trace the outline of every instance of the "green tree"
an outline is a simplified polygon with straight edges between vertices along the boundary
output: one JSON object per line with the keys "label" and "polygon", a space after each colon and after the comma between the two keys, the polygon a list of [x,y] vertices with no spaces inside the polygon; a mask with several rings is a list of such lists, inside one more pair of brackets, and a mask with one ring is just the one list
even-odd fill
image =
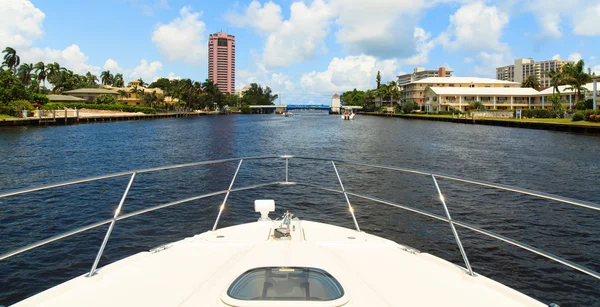
{"label": "green tree", "polygon": [[377,85],[376,89],[380,89],[379,88],[381,84],[381,76],[380,71],[377,72],[376,81],[376,87]]}
{"label": "green tree", "polygon": [[0,72],[0,105],[8,105],[9,102],[19,100],[28,100],[31,98],[31,94],[24,85],[19,78],[13,75],[11,70],[8,70]]}
{"label": "green tree", "polygon": [[554,93],[548,100],[552,103],[553,109],[553,110],[558,111],[564,111],[563,103],[566,103],[561,97],[559,93]]}
{"label": "green tree", "polygon": [[583,100],[583,92],[589,90],[584,86],[591,81],[591,76],[584,71],[585,65],[584,60],[579,60],[577,63],[573,64],[570,63],[566,64],[562,67],[565,75],[564,79],[565,83],[570,86],[564,89],[575,90],[578,100]]}
{"label": "green tree", "polygon": [[28,86],[32,80],[34,67],[33,64],[27,63],[20,65],[18,69],[17,74],[19,78],[23,83],[26,86]]}
{"label": "green tree", "polygon": [[57,78],[55,77],[61,73],[59,72],[66,70],[65,68],[61,67],[59,63],[55,62],[53,63],[47,64],[47,79],[49,80],[55,78]]}
{"label": "green tree", "polygon": [[394,105],[396,104],[400,97],[400,93],[396,82],[394,81],[390,81],[388,84],[388,94],[391,100],[391,104]]}
{"label": "green tree", "polygon": [[144,82],[142,78],[140,78],[136,81],[139,81],[139,86],[144,87],[147,85],[148,85],[148,84]]}
{"label": "green tree", "polygon": [[546,75],[551,79],[550,83],[553,88],[553,94],[556,93],[560,94],[560,90],[559,90],[558,86],[563,84],[564,75],[561,68],[557,70],[552,70],[546,71]]}
{"label": "green tree", "polygon": [[47,71],[46,65],[43,62],[39,61],[41,62],[36,63],[34,67],[37,75],[37,79],[39,82],[43,82],[45,88],[46,85]]}
{"label": "green tree", "polygon": [[114,77],[110,72],[110,70],[105,70],[107,71],[102,71],[100,76],[102,84],[105,85],[111,85],[113,82]]}
{"label": "green tree", "polygon": [[114,80],[113,78],[112,86],[117,87],[124,87],[124,80],[123,75],[122,73],[118,73],[114,75]]}
{"label": "green tree", "polygon": [[485,107],[481,101],[474,101],[467,106],[467,110],[481,110],[485,109]]}
{"label": "green tree", "polygon": [[87,82],[88,86],[92,87],[96,87],[97,85],[97,83],[95,82],[99,81],[98,77],[90,72],[88,71],[86,74]]}
{"label": "green tree", "polygon": [[273,95],[271,89],[267,85],[265,88],[255,83],[251,83],[249,89],[244,93],[244,97],[242,99],[243,103],[249,105],[273,105],[275,100],[279,97],[277,94]]}
{"label": "green tree", "polygon": [[402,112],[408,114],[415,110],[419,109],[419,105],[415,102],[413,101],[409,101],[401,105],[401,108]]}
{"label": "green tree", "polygon": [[114,95],[108,94],[102,94],[95,98],[94,103],[99,104],[115,104],[118,102],[116,97]]}
{"label": "green tree", "polygon": [[523,81],[521,85],[522,88],[532,88],[536,89],[540,88],[540,83],[538,77],[537,79],[537,75],[529,75]]}
{"label": "green tree", "polygon": [[4,55],[3,67],[4,66],[13,71],[19,66],[20,62],[20,58],[17,54],[16,50],[11,47],[6,47],[3,51]]}

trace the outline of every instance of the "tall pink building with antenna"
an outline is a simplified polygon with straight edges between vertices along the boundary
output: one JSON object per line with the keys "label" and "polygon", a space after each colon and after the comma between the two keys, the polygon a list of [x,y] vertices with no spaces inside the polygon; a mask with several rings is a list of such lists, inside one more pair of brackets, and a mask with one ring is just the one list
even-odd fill
{"label": "tall pink building with antenna", "polygon": [[212,80],[217,86],[221,92],[233,94],[235,90],[235,36],[222,32],[218,32],[210,35],[208,42],[208,78]]}

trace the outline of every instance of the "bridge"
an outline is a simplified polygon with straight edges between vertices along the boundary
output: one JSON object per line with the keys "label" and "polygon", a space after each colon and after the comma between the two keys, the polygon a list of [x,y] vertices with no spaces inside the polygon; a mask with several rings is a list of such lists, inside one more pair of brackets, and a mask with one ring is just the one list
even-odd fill
{"label": "bridge", "polygon": [[[258,114],[276,112],[278,113],[290,110],[324,110],[331,111],[331,105],[320,104],[304,105],[287,105],[281,104],[279,105],[256,105],[250,106],[252,113],[260,113]],[[354,111],[362,109],[362,106],[342,106],[342,109],[350,109]]]}

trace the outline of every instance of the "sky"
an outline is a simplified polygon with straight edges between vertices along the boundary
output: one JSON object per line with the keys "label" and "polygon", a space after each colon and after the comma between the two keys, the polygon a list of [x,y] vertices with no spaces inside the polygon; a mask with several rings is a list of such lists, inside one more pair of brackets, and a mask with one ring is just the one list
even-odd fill
{"label": "sky", "polygon": [[516,58],[584,60],[589,68],[600,74],[600,0],[488,0],[279,0],[275,1],[179,0],[88,0],[84,1],[50,0],[0,0],[0,48],[10,46],[16,49],[22,63],[57,62],[77,73],[84,74],[89,71],[98,75],[105,70],[115,73],[123,73],[126,80],[142,78],[148,83],[160,77],[185,78],[202,81],[207,78],[207,39],[210,33],[224,31],[236,36],[236,89],[254,82],[270,87],[281,96],[281,103],[329,103],[332,94],[354,89],[364,90],[375,87],[376,72],[381,71],[383,83],[394,80],[397,75],[410,72],[417,67],[432,69],[445,66],[459,76],[495,77],[495,68],[513,63]]}

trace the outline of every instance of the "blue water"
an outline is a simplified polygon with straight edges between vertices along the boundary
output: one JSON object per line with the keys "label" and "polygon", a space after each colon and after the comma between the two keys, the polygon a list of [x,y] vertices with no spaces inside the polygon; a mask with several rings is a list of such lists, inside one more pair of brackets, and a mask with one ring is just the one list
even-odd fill
{"label": "blue water", "polygon": [[[121,171],[224,158],[286,154],[353,160],[426,170],[513,185],[600,203],[600,137],[547,131],[361,116],[350,122],[320,112],[297,111],[294,117],[275,115],[240,115],[43,127],[0,127],[0,192]],[[600,267],[600,212],[516,194],[440,180],[452,217],[522,241],[598,271]],[[0,253],[85,225],[111,217],[128,181],[123,177],[0,199]],[[464,229],[457,228],[474,270],[547,303],[553,302],[565,306],[598,306],[600,283],[595,279],[530,253]],[[104,226],[0,262],[0,304],[9,305],[89,270],[106,230]],[[101,262],[101,266],[149,248],[208,230],[213,225],[222,195],[156,211],[118,222]],[[362,230],[385,237],[460,264],[462,259],[447,224],[394,208],[351,197]],[[231,194],[219,227],[256,220],[251,201],[258,198],[274,198],[279,212],[289,208],[301,218],[353,227],[343,196],[296,186],[262,189]],[[138,175],[124,206],[125,213],[183,198],[227,188],[238,163],[230,163]],[[443,215],[433,183],[428,176],[403,174],[340,164],[338,168],[348,190],[383,198]],[[244,161],[235,187],[283,180],[286,173],[281,160]],[[291,160],[289,180],[316,183],[337,189],[337,179],[330,163]]]}

